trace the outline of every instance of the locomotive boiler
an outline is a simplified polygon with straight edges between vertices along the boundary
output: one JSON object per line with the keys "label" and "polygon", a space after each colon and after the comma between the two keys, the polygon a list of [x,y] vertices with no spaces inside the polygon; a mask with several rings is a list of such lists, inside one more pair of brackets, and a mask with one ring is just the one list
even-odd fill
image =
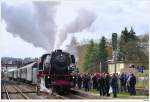
{"label": "locomotive boiler", "polygon": [[41,59],[39,63],[38,71],[38,75],[37,75],[39,80],[45,79],[44,80],[44,84],[46,88],[50,88],[54,91],[58,92],[59,93],[64,92],[68,92],[71,87],[73,87],[73,78],[74,74],[73,72],[75,69],[76,68],[75,63],[75,59],[74,55],[72,55],[66,52],[64,52],[61,50],[56,50],[52,52],[51,53],[42,55]]}

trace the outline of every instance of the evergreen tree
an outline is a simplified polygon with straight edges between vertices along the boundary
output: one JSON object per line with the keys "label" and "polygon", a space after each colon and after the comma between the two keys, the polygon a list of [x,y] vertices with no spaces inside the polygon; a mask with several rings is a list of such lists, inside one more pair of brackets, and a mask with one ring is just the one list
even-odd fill
{"label": "evergreen tree", "polygon": [[88,47],[89,51],[93,51],[92,50],[94,47],[94,41],[92,39],[90,42],[89,49]]}
{"label": "evergreen tree", "polygon": [[126,27],[125,28],[121,33],[121,41],[126,42],[124,43],[128,42],[129,38],[129,33]]}
{"label": "evergreen tree", "polygon": [[[128,32],[127,28],[126,28],[122,31],[120,40],[119,45],[120,49],[119,56],[120,59],[124,59],[129,61],[130,60],[135,58],[136,57],[133,58],[133,55],[137,56],[139,56],[134,54],[137,52],[133,53],[133,51],[131,51],[136,49],[136,41],[138,40],[136,34],[135,36],[136,32],[135,34],[133,27],[130,28],[132,29]],[[133,49],[132,50],[130,49],[129,48],[129,47]]]}
{"label": "evergreen tree", "polygon": [[133,29],[133,27],[131,27],[131,29],[129,33],[130,37],[129,35],[129,41],[132,41],[137,39],[136,35],[134,34],[136,34]]}
{"label": "evergreen tree", "polygon": [[88,44],[87,52],[84,59],[85,59],[84,64],[84,69],[86,70],[90,68],[93,61],[92,62],[93,58],[93,52],[94,46],[94,42],[95,41],[91,40],[89,46]]}
{"label": "evergreen tree", "polygon": [[125,28],[121,33],[121,42],[123,43],[127,43],[127,42],[136,40],[137,38],[135,34],[136,34],[134,31],[133,27],[132,26],[129,32],[126,27]]}
{"label": "evergreen tree", "polygon": [[123,47],[125,47],[123,45],[128,42],[129,33],[128,32],[127,28],[125,26],[125,29],[121,32],[121,36],[119,42],[119,48],[120,52],[118,52],[123,54],[120,54],[120,58],[124,56],[121,56],[125,54],[124,53]]}

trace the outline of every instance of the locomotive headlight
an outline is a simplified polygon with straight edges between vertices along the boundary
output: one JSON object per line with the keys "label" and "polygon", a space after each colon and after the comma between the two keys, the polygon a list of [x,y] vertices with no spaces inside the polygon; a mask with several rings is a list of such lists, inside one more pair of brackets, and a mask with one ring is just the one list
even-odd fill
{"label": "locomotive headlight", "polygon": [[76,77],[71,77],[74,79]]}
{"label": "locomotive headlight", "polygon": [[48,75],[48,80],[50,78]]}

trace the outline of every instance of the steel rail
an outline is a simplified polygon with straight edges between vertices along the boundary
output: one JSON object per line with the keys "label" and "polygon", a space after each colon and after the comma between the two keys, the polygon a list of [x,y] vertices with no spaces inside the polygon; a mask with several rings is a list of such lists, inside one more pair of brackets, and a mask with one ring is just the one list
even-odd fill
{"label": "steel rail", "polygon": [[15,86],[13,86],[25,99],[31,99],[21,91],[21,89]]}
{"label": "steel rail", "polygon": [[7,99],[11,100],[10,99],[10,96],[9,96],[7,88],[6,89],[5,84],[3,84],[4,90],[6,94]]}

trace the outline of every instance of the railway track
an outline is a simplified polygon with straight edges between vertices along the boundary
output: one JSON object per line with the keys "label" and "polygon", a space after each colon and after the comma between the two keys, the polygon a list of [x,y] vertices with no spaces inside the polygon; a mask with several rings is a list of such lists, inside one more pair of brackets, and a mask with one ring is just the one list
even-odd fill
{"label": "railway track", "polygon": [[5,83],[3,83],[2,86],[2,98],[5,99],[10,99],[8,100],[13,99],[30,99],[27,95],[22,92],[22,90],[15,85],[8,85]]}
{"label": "railway track", "polygon": [[3,98],[6,96],[6,99],[9,99],[10,101],[10,97],[7,89],[3,83],[2,88],[4,89],[5,95],[5,96],[3,95]]}
{"label": "railway track", "polygon": [[[36,94],[35,86],[34,88],[33,85],[28,84],[19,82],[19,83],[14,82],[16,81],[11,81],[13,82],[8,82],[8,84],[12,84],[11,85],[15,90],[16,88],[16,92],[9,92],[13,94],[13,93],[16,94],[14,93],[19,94],[23,95],[21,96],[23,97],[26,99],[28,99],[30,98],[28,97],[29,98],[26,97],[27,95],[30,96],[31,98],[29,99],[33,99],[35,98],[34,97],[34,96],[29,94],[34,93]],[[38,98],[41,97],[43,97],[45,99],[87,99],[87,97],[79,95],[77,92],[71,91],[70,91],[68,95],[63,95],[57,94],[50,96],[52,95],[45,94],[41,92],[41,96],[38,97],[34,99],[40,99],[42,98]],[[24,92],[25,94],[25,98],[24,96]]]}
{"label": "railway track", "polygon": [[60,95],[54,95],[56,96],[46,94],[42,92],[41,92],[39,96],[36,94],[35,86],[28,84],[20,83],[13,81],[3,81],[2,85],[1,89],[2,87],[2,92],[1,96],[2,94],[2,99],[10,99],[8,100],[15,99],[69,99],[66,97],[64,97]]}
{"label": "railway track", "polygon": [[25,94],[24,94],[20,88],[15,86],[14,84],[13,87],[14,88],[18,91],[20,95],[22,95],[24,99],[31,99]]}

